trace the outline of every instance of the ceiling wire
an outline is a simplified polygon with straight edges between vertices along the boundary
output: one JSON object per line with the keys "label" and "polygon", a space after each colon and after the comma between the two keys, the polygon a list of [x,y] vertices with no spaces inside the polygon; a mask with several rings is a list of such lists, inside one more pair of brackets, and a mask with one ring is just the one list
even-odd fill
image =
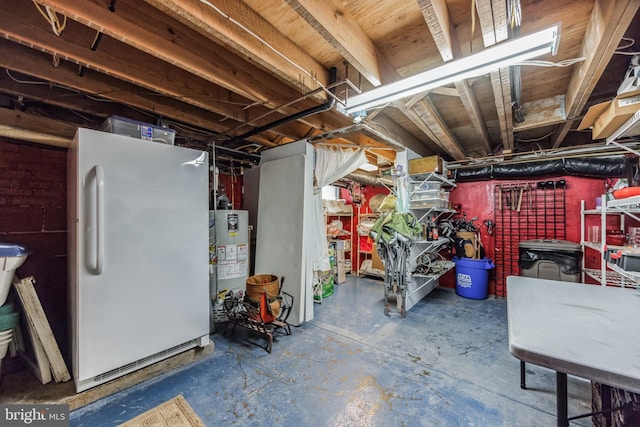
{"label": "ceiling wire", "polygon": [[578,57],[576,58],[568,59],[563,61],[555,62],[539,60],[531,60],[523,61],[515,65],[533,66],[546,67],[567,67],[583,61],[587,58],[583,57]]}
{"label": "ceiling wire", "polygon": [[517,142],[529,143],[540,141],[551,136],[555,134],[555,132],[551,132],[547,134],[538,138],[524,139],[522,139],[514,138],[514,140],[519,141]]}
{"label": "ceiling wire", "polygon": [[63,14],[63,20],[61,23],[55,11],[51,10],[49,6],[45,6],[44,11],[41,6],[34,0],[33,2],[38,11],[51,26],[52,30],[56,36],[60,36],[63,30],[65,29],[67,21],[67,17]]}
{"label": "ceiling wire", "polygon": [[328,89],[319,81],[315,75],[286,56],[279,51],[257,34],[244,25],[243,24],[227,14],[208,0],[200,0],[200,2],[208,6],[223,17],[239,27],[276,54],[299,70],[305,75],[311,77],[313,81],[317,84],[324,90],[328,92]]}
{"label": "ceiling wire", "polygon": [[628,41],[627,45],[623,46],[619,46],[615,52],[614,51],[615,54],[626,55],[634,56],[640,54],[640,52],[623,52],[620,50],[630,48],[635,44],[635,40],[632,38],[622,37],[622,40]]}

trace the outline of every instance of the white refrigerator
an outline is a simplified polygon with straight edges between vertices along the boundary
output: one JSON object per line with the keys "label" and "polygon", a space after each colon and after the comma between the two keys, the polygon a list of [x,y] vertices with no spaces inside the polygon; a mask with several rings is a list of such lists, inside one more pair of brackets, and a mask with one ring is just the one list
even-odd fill
{"label": "white refrigerator", "polygon": [[209,301],[208,192],[209,164],[206,152],[79,128],[68,155],[69,300],[72,367],[76,390],[80,392],[191,348],[209,344]]}

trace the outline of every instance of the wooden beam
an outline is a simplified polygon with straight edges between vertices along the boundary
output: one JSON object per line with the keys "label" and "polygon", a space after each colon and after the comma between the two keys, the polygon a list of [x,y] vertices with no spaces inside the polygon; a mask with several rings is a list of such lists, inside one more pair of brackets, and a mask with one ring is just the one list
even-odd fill
{"label": "wooden beam", "polygon": [[[58,84],[80,92],[79,96],[86,94],[98,94],[101,98],[142,109],[151,113],[216,132],[224,131],[229,127],[240,123],[233,120],[227,120],[223,117],[191,105],[152,93],[145,89],[100,73],[91,69],[86,69],[81,77],[77,72],[77,67],[73,67],[68,63],[63,63],[58,67],[51,66],[50,56],[6,40],[0,39],[0,49],[3,53],[0,57],[0,66]],[[260,142],[258,137],[251,137],[251,141]]]}
{"label": "wooden beam", "polygon": [[[87,98],[84,93],[68,88],[64,88],[51,81],[45,82],[30,76],[24,77],[21,73],[17,80],[29,81],[33,83],[18,83],[7,74],[9,70],[0,69],[0,93],[11,95],[15,97],[22,97],[28,101],[33,101],[69,110],[101,117],[107,117],[113,115],[135,118],[142,115],[146,116],[146,121],[152,120],[159,115],[146,114],[122,104],[106,100],[100,102]],[[0,40],[0,49],[8,41]],[[14,79],[17,74],[12,72]]]}
{"label": "wooden beam", "polygon": [[452,26],[445,0],[417,0],[424,18],[442,58],[444,62],[451,61],[454,57],[452,37]]}
{"label": "wooden beam", "polygon": [[515,124],[513,130],[517,132],[544,126],[553,125],[566,121],[565,106],[565,95],[559,95],[554,97],[523,104],[522,109],[525,120],[521,123]]}
{"label": "wooden beam", "polygon": [[[241,125],[245,120],[256,126],[281,118],[281,114],[273,114],[264,118],[259,122],[252,122],[252,115],[271,111],[261,106],[250,107],[253,114],[241,108],[252,102],[175,67],[113,40],[103,40],[97,52],[92,52],[80,43],[66,40],[86,40],[94,37],[91,31],[72,21],[68,22],[64,37],[54,37],[40,21],[39,15],[32,16],[33,23],[24,18],[30,14],[26,10],[20,19],[12,10],[0,9],[0,33],[11,39],[51,54],[55,53],[77,63],[91,68],[83,70],[85,78],[94,69],[117,77],[128,82],[128,86],[124,82],[104,84],[105,77],[97,77],[98,73],[93,74],[100,82],[101,90],[87,90],[91,93],[103,93],[119,97],[118,101],[127,104],[135,104],[145,98],[147,103],[170,108],[187,123],[194,109],[188,105],[187,112],[180,112],[180,105],[171,108],[172,101],[155,94],[146,95],[149,91],[157,92],[201,108],[199,116],[207,117],[205,110],[221,113],[227,118],[224,122],[204,127],[221,133]],[[10,63],[4,66],[31,74],[38,72],[54,72],[49,58],[46,62],[40,61],[40,67],[14,68]],[[288,114],[298,112],[303,107],[308,108],[318,103],[311,100],[304,100],[298,104],[284,109]],[[304,119],[306,124],[322,129],[326,124],[326,120],[318,116],[312,116]],[[4,54],[0,56],[0,62],[10,62],[23,60],[20,56]],[[66,77],[74,80],[81,85],[89,80],[67,72]],[[260,141],[268,141],[270,137],[267,133]],[[134,84],[149,90],[142,90]],[[9,42],[0,40],[4,45]],[[150,108],[137,104],[142,108]],[[221,121],[218,116],[214,120]]]}
{"label": "wooden beam", "polygon": [[4,7],[0,8],[0,34],[9,39],[30,47],[104,73],[159,93],[169,95],[210,111],[232,118],[243,113],[242,107],[253,102],[247,98],[234,96],[230,91],[211,84],[189,73],[105,36],[96,52],[88,48],[96,32],[69,20],[64,31],[65,37],[55,37],[30,2],[19,2],[11,8]]}
{"label": "wooden beam", "polygon": [[379,125],[393,135],[401,144],[422,156],[433,154],[432,150],[426,145],[394,121],[384,114],[378,114],[375,120],[367,118],[367,121],[375,123]]}
{"label": "wooden beam", "polygon": [[335,0],[286,0],[287,3],[351,64],[374,86],[379,86],[382,81],[378,63],[376,47],[374,43],[341,3]]}
{"label": "wooden beam", "polygon": [[[498,118],[500,129],[501,139],[504,151],[509,153],[513,151],[514,144],[513,137],[513,123],[511,105],[511,85],[509,71],[508,67],[499,70],[491,72],[490,76]],[[503,0],[476,0],[476,6],[478,13],[484,46],[488,47],[505,40],[508,38],[508,32],[506,4]]]}
{"label": "wooden beam", "polygon": [[[172,49],[179,52],[186,33],[195,38],[188,42],[196,46],[204,56],[204,62],[221,68],[221,72],[231,79],[242,80],[269,101],[249,100],[252,108],[244,109],[248,105],[237,100],[247,100],[182,69],[164,62],[105,36],[95,52],[87,48],[95,36],[95,32],[73,21],[68,21],[62,37],[55,37],[29,2],[19,2],[13,7],[0,7],[0,35],[23,44],[63,58],[129,82],[208,110],[227,108],[234,108],[238,114],[229,115],[229,119],[239,120],[244,117],[244,121],[255,126],[268,123],[287,115],[291,115],[318,105],[316,100],[308,98],[301,99],[297,102],[290,101],[300,99],[300,92],[268,74],[234,56],[230,59],[221,47],[214,48],[191,30],[174,21],[171,25],[166,23],[168,33],[180,31],[175,36],[181,43],[172,44]],[[333,111],[310,115],[282,126],[279,130],[292,126],[294,131],[300,123],[325,131],[350,125],[350,120]],[[160,22],[153,21],[149,17],[161,13],[148,5],[150,16],[135,14],[135,18],[144,21],[145,27],[140,29],[138,37],[157,31],[155,27],[162,27],[162,19],[167,19],[166,15],[159,16]],[[287,105],[274,114],[264,117],[258,122],[253,119],[259,112],[272,111],[254,103],[269,105]],[[138,3],[143,0],[132,0],[118,6],[119,23],[133,3]],[[171,60],[182,67],[179,56]],[[292,132],[292,138],[297,139],[296,132]],[[95,0],[81,0],[84,4]],[[205,58],[215,58],[214,62]]]}
{"label": "wooden beam", "polygon": [[[102,62],[103,72],[116,74],[119,78],[136,83],[146,74],[154,75],[160,73],[181,74],[168,68],[168,64],[173,64],[188,73],[173,77],[166,84],[180,90],[176,95],[193,94],[194,75],[254,101],[260,102],[273,108],[286,103],[299,96],[301,92],[285,84],[270,73],[256,67],[229,51],[208,41],[195,31],[140,0],[132,0],[118,4],[116,13],[110,13],[102,0],[79,0],[71,2],[64,0],[43,0],[38,2],[95,30],[100,31],[138,50],[167,63],[156,71],[149,58],[145,59],[136,54],[136,58],[125,58],[117,51],[123,47],[107,50],[111,46],[103,39],[95,52],[87,49],[94,35],[81,37],[86,43],[80,52],[73,50],[71,57],[78,58],[83,52],[87,66],[92,67],[90,57],[106,57],[117,62],[112,65],[107,61]],[[34,36],[26,36],[30,31],[23,31],[17,35],[27,41]],[[201,92],[200,100],[201,108],[208,101]],[[152,88],[160,92],[171,90],[162,86]],[[140,67],[144,69],[126,71],[127,66],[133,68]],[[69,21],[64,34],[71,31]],[[40,22],[38,27],[44,28],[44,23]],[[43,44],[41,39],[33,44]],[[296,106],[299,111],[305,106]],[[72,37],[61,37],[64,41]],[[211,96],[212,100],[222,98]],[[126,55],[134,55],[130,50]],[[5,16],[11,12],[3,11]]]}
{"label": "wooden beam", "polygon": [[[466,156],[462,149],[451,133],[429,98],[417,103],[412,107],[413,111],[428,127],[434,136],[434,141],[447,153],[455,160],[464,160]],[[415,117],[412,113],[408,118]]]}
{"label": "wooden beam", "polygon": [[55,120],[45,117],[27,113],[21,111],[4,108],[0,108],[0,123],[6,126],[24,130],[43,133],[52,136],[61,138],[65,140],[72,140],[75,135],[78,126],[75,124]]}
{"label": "wooden beam", "polygon": [[[442,58],[446,62],[456,57],[461,57],[461,50],[455,34],[452,30],[452,25],[445,0],[418,0],[423,15]],[[479,138],[482,150],[482,155],[486,155],[491,153],[491,143],[489,135],[476,95],[466,81],[455,82],[455,86],[461,101]]]}
{"label": "wooden beam", "polygon": [[[640,7],[640,0],[596,0],[593,7],[589,23],[586,29],[580,54],[585,60],[574,67],[566,93],[566,113],[568,118],[573,118],[580,115],[598,81],[618,46],[620,41]],[[567,132],[558,132],[553,139],[553,147],[557,148],[561,145]]]}
{"label": "wooden beam", "polygon": [[[235,51],[240,52],[245,60],[254,61],[261,65],[263,69],[272,71],[281,79],[296,87],[303,87],[308,91],[315,89],[320,85],[326,86],[329,82],[329,74],[326,68],[284,35],[280,31],[252,9],[245,3],[239,0],[216,0],[215,5],[210,1],[190,0],[144,0],[148,3],[172,16],[177,20],[203,34],[210,39],[228,46]],[[244,29],[249,30],[254,36]]]}
{"label": "wooden beam", "polygon": [[463,81],[455,82],[455,86],[459,94],[460,99],[471,121],[471,123],[476,132],[483,152],[487,155],[492,153],[490,137],[475,93],[466,80]]}
{"label": "wooden beam", "polygon": [[429,93],[453,97],[460,97],[460,94],[457,88],[441,87],[437,88],[433,88]]}

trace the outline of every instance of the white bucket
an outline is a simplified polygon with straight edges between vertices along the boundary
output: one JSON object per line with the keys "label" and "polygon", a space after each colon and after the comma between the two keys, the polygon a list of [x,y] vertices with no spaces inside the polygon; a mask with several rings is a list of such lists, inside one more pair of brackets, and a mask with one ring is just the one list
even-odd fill
{"label": "white bucket", "polygon": [[8,348],[13,338],[14,337],[10,337],[7,339],[0,340],[0,360],[4,358],[6,356]]}
{"label": "white bucket", "polygon": [[27,255],[22,256],[8,257],[0,257],[0,306],[5,303],[11,286],[15,271],[18,268],[25,262]]}

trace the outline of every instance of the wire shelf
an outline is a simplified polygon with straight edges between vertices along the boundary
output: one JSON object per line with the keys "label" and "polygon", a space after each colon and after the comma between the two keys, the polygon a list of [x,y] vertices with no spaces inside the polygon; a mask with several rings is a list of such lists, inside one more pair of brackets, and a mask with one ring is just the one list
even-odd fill
{"label": "wire shelf", "polygon": [[[615,269],[606,271],[606,285],[611,286],[627,288],[638,288],[638,283],[622,274],[620,274],[620,271],[625,271],[620,269],[616,266],[609,264],[607,265]],[[583,270],[585,274],[600,283],[602,282],[602,271],[599,269],[591,269],[585,268]],[[640,280],[640,275],[635,279],[636,280]]]}

